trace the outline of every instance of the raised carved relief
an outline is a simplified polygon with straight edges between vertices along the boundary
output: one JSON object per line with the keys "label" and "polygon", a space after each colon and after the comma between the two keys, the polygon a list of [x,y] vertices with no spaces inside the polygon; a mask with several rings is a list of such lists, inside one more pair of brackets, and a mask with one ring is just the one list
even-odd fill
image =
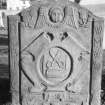
{"label": "raised carved relief", "polygon": [[11,90],[10,91],[12,95],[12,104],[20,105],[19,104],[19,87],[18,89],[19,85],[19,65],[18,67],[19,61],[19,48],[18,33],[18,25],[19,17],[17,16],[11,16],[9,20],[9,33],[12,35],[9,37],[11,41],[10,42],[10,47],[11,45],[10,50],[10,54],[9,52],[11,60],[10,61],[10,66],[11,78],[11,82],[10,80],[11,84]]}
{"label": "raised carved relief", "polygon": [[[90,97],[91,85],[90,87],[92,77],[95,72],[91,71],[90,68],[95,71],[96,70],[100,70],[101,66],[100,62],[101,50],[100,48],[102,44],[102,40],[99,34],[101,34],[103,26],[93,21],[90,21],[90,17],[93,17],[87,10],[80,7],[73,3],[64,0],[52,1],[48,1],[44,2],[43,1],[39,2],[35,2],[36,4],[19,14],[21,20],[19,23],[20,27],[19,38],[18,38],[20,42],[19,47],[19,57],[20,61],[18,66],[21,71],[21,76],[19,71],[20,78],[20,86],[15,87],[16,82],[12,82],[15,88],[19,87],[20,91],[20,97],[22,105],[87,105],[91,102]],[[10,31],[11,34],[13,35],[16,30],[15,30],[13,26],[9,27],[14,30],[14,32]],[[18,72],[15,71],[10,73],[12,73],[15,80],[14,74]],[[90,39],[87,44],[87,35]],[[92,85],[93,91],[95,86]],[[88,36],[87,31],[89,31],[89,35]],[[91,72],[93,73],[91,78]],[[94,78],[98,78],[95,75]],[[97,104],[91,104],[94,105],[99,105]],[[97,89],[99,90],[99,86]],[[94,32],[93,30],[94,27]],[[14,49],[9,49],[12,50]]]}
{"label": "raised carved relief", "polygon": [[49,17],[51,21],[55,23],[59,23],[59,22],[63,21],[64,16],[64,12],[62,8],[55,7],[57,8],[53,7],[55,8],[51,8],[49,12]]}
{"label": "raised carved relief", "polygon": [[33,28],[34,28],[37,20],[38,14],[38,8],[36,7],[32,7],[27,10],[24,10],[21,14],[21,18],[24,23],[26,27]]}
{"label": "raised carved relief", "polygon": [[[68,38],[70,38],[70,35],[66,32],[58,32],[58,34],[49,32],[47,32],[40,37],[40,38],[42,37],[48,41],[49,45],[47,46],[43,46],[46,48],[40,54],[39,53],[37,58],[35,55],[36,54],[28,50],[28,48],[22,53],[22,68],[24,73],[30,78],[33,83],[33,86],[29,84],[26,82],[23,86],[27,85],[28,89],[30,88],[30,90],[26,90],[23,95],[23,102],[25,105],[27,101],[28,103],[27,105],[32,102],[33,105],[33,102],[44,104],[62,104],[60,103],[69,104],[74,104],[79,103],[79,105],[83,102],[84,99],[80,98],[82,99],[78,100],[80,101],[75,101],[75,97],[77,97],[77,100],[81,96],[79,95],[75,96],[75,94],[77,94],[76,91],[71,91],[74,89],[70,86],[76,84],[77,80],[81,79],[80,78],[79,74],[78,77],[74,80],[73,84],[72,84],[68,86],[69,78],[71,77],[73,70],[73,59],[69,50],[63,46],[62,45],[64,42],[66,47],[68,45],[65,43]],[[56,94],[58,94],[63,88],[63,90],[62,94],[68,93],[72,94],[69,92],[74,92],[73,97],[71,97],[68,99],[64,94],[65,100],[62,96],[57,95],[58,98],[56,100]],[[44,93],[45,94],[45,96],[47,91],[49,98],[45,100],[42,98],[40,99],[42,100],[35,102],[39,99],[34,98],[37,97],[39,98],[39,96],[37,96],[36,91],[39,95],[40,91],[42,93],[41,96],[43,96]],[[32,51],[36,51],[39,49],[34,50],[35,46],[34,46]],[[29,46],[29,48],[35,43],[35,42]],[[62,87],[58,88],[57,86],[61,86],[62,83]],[[57,91],[54,93],[53,89]],[[52,93],[49,93],[48,91],[52,91]],[[36,65],[35,66],[35,61],[37,61]],[[69,40],[66,42],[70,42],[70,40]],[[67,85],[67,90],[66,87],[66,83]],[[79,92],[81,92],[80,90],[79,88]],[[53,93],[55,94],[53,97]],[[37,68],[34,67],[37,66]],[[38,79],[39,77],[41,79]],[[82,88],[81,85],[80,88]],[[23,81],[25,81],[24,79]],[[38,75],[38,78],[37,77]],[[78,85],[77,86],[78,88]],[[23,89],[24,91],[24,88]],[[23,94],[23,91],[22,92]]]}
{"label": "raised carved relief", "polygon": [[81,8],[77,9],[79,8],[73,8],[73,14],[76,28],[78,29],[82,28],[83,29],[87,28],[87,30],[89,26],[88,26],[90,22],[91,20],[92,22],[92,16],[90,12],[88,10]]}
{"label": "raised carved relief", "polygon": [[[67,41],[67,39],[71,37],[70,36],[67,32],[59,32],[58,30],[58,34],[49,32],[47,32],[44,34],[39,39],[42,37],[47,41],[44,41],[50,43],[46,46],[44,46],[42,51],[40,51],[40,55],[39,53],[37,58],[37,56],[34,56],[38,53],[33,53],[33,51],[37,51],[41,46],[37,47],[35,47],[36,46],[35,42],[30,45],[29,48],[31,48],[32,46],[32,49],[33,50],[29,51],[28,48],[22,54],[22,66],[23,70],[27,76],[28,77],[30,78],[33,83],[33,87],[32,85],[27,86],[31,88],[30,91],[28,89],[23,96],[23,103],[24,103],[28,102],[33,104],[33,102],[44,104],[57,104],[59,105],[63,103],[66,104],[75,104],[79,103],[79,105],[83,104],[81,103],[87,98],[84,98],[83,100],[82,95],[80,99],[78,98],[81,96],[76,92],[78,91],[72,91],[73,89],[71,86],[76,84],[77,81],[80,80],[81,73],[83,76],[83,74],[81,71],[76,79],[73,79],[73,84],[71,84],[69,85],[71,75],[73,74],[73,59],[69,48],[65,48],[67,47],[67,43],[65,42],[70,42],[70,40]],[[45,97],[47,98],[41,98],[41,100],[36,102],[37,99],[34,97],[40,97],[36,94],[40,94],[38,93],[42,93],[41,96]],[[76,89],[77,87],[79,88],[75,90],[79,90],[80,94],[81,93],[82,85],[81,86],[76,85]],[[66,97],[67,93],[68,95],[70,92],[70,98],[68,98],[69,96]],[[80,101],[76,101],[75,98],[79,99],[79,100]],[[71,97],[72,92],[74,93]],[[65,45],[63,46],[62,44],[64,43]],[[58,91],[62,91],[61,93]],[[47,94],[49,95],[46,96],[46,94]],[[35,48],[36,50],[33,49]],[[51,93],[49,92],[52,91]],[[32,97],[31,99],[29,98]],[[40,43],[42,43],[41,41]],[[36,60],[36,64],[35,62]],[[23,91],[22,92],[23,94]],[[44,93],[44,96],[43,95]],[[32,101],[29,101],[30,100]]]}
{"label": "raised carved relief", "polygon": [[49,27],[54,27],[56,28],[61,26],[62,24],[62,27],[65,23],[70,26],[74,28],[82,27],[86,28],[88,27],[88,23],[90,18],[90,15],[88,11],[83,9],[72,7],[66,6],[62,7],[58,5],[53,7],[48,7],[48,8],[44,6],[40,7],[37,6],[35,9],[35,7],[29,8],[26,12],[26,10],[22,12],[21,16],[22,20],[25,24],[26,27],[35,28],[37,29],[38,27],[38,29],[41,28],[48,27],[45,25],[51,26]]}
{"label": "raised carved relief", "polygon": [[47,81],[54,83],[52,84],[56,84],[65,80],[68,78],[71,72],[72,65],[70,64],[72,64],[71,61],[72,63],[69,53],[62,48],[58,47],[59,46],[55,46],[53,47],[52,47],[46,50],[48,51],[44,52],[44,54],[42,54],[40,58],[40,62],[39,62],[40,64],[38,65],[40,69],[39,73],[43,76],[44,79],[45,77],[45,80],[49,80]]}
{"label": "raised carved relief", "polygon": [[25,105],[57,105],[55,104],[60,105],[62,104],[67,105],[83,105],[83,97],[81,97],[81,96],[74,93],[68,93],[61,91],[49,91],[44,93],[40,94],[42,93],[36,94],[38,93],[30,94],[23,99],[25,99],[24,102]]}
{"label": "raised carved relief", "polygon": [[72,7],[68,6],[66,7],[65,8],[65,18],[66,18],[65,22],[69,27],[73,27],[73,28],[77,29],[77,15],[76,17],[77,11],[76,10],[77,8]]}
{"label": "raised carved relief", "polygon": [[36,74],[34,66],[35,61],[35,57],[32,53],[28,52],[24,52],[23,54],[22,52],[22,61],[21,59],[22,69],[23,71],[28,78],[31,83],[32,84],[34,84],[32,85],[36,88],[35,89],[33,88],[31,87],[33,86],[29,85],[29,87],[27,82],[23,84],[25,85],[23,87],[27,88],[30,90],[28,91],[33,91],[33,90],[34,89],[34,91],[36,91],[37,92],[43,90],[44,90],[44,86],[43,88],[42,86],[39,82],[38,78],[35,77],[37,77]]}
{"label": "raised carved relief", "polygon": [[[94,18],[95,21],[93,22],[94,28],[93,32],[94,30],[93,37],[93,53],[92,51],[93,55],[93,62],[92,62],[93,64],[92,75],[93,73],[92,78],[92,86],[91,91],[92,101],[91,103],[92,105],[97,104],[97,105],[101,104],[100,100],[100,96],[101,84],[101,78],[100,78],[102,71],[102,61],[101,63],[102,59],[102,41],[103,27],[104,23],[102,19],[100,19]],[[95,87],[94,85],[97,83],[97,84]],[[98,85],[99,83],[100,85]]]}
{"label": "raised carved relief", "polygon": [[53,41],[55,37],[54,36],[52,33],[48,32],[43,36],[45,36],[48,41],[49,39],[49,42]]}
{"label": "raised carved relief", "polygon": [[79,19],[78,22],[80,27],[82,27],[87,28],[90,16],[88,12],[89,11],[83,10],[85,9],[80,9],[78,12]]}

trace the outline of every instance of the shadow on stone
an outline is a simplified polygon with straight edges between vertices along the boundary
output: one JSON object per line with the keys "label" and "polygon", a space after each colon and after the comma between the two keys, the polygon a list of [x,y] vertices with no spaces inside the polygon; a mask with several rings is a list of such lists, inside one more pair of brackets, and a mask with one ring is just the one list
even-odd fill
{"label": "shadow on stone", "polygon": [[0,77],[0,105],[2,105],[3,103],[3,105],[8,102],[10,102],[10,96],[11,98],[10,91],[10,83],[9,79],[1,79]]}

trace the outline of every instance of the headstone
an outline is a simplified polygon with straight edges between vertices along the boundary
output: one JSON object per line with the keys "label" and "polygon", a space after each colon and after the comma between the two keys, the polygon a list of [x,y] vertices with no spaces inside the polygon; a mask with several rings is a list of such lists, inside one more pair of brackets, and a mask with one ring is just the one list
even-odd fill
{"label": "headstone", "polygon": [[14,105],[100,105],[101,99],[100,100],[101,84],[102,58],[102,39],[104,23],[103,19],[95,16],[89,11],[86,9],[81,7],[76,3],[71,2],[67,0],[45,0],[43,1],[35,1],[31,7],[27,9],[22,11],[19,15],[13,16],[9,16],[8,21],[9,19],[9,30],[10,52],[10,69],[11,81],[12,103]]}

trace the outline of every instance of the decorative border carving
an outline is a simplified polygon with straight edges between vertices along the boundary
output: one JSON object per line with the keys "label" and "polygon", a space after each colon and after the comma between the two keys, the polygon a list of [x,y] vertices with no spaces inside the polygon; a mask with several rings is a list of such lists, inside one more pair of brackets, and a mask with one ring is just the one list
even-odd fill
{"label": "decorative border carving", "polygon": [[18,105],[20,104],[20,100],[19,97],[20,99],[19,94],[19,34],[18,30],[19,32],[18,28],[19,16],[10,16],[8,17],[9,23],[9,41],[10,39],[9,44],[10,54],[9,52],[10,56],[9,54],[10,58],[10,71],[11,75],[10,73],[11,85],[12,100],[12,104],[14,105]]}
{"label": "decorative border carving", "polygon": [[102,49],[102,45],[103,33],[104,23],[103,19],[97,17],[93,17],[93,21],[92,24],[93,28],[92,37],[92,45],[91,60],[91,67],[92,65],[91,72],[91,84],[92,82],[91,86],[90,90],[91,88],[91,97],[90,102],[91,100],[91,105],[100,105],[101,103],[101,96],[100,98],[101,94],[101,85],[102,69],[102,54],[103,56],[102,51],[103,53]]}

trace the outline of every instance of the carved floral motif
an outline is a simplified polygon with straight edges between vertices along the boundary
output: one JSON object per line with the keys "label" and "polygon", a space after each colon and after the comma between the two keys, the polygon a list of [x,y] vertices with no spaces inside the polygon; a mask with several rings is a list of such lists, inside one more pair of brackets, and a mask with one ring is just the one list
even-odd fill
{"label": "carved floral motif", "polygon": [[38,15],[37,10],[38,12],[38,8],[37,7],[33,7],[31,8],[27,9],[29,10],[24,10],[21,14],[21,21],[23,21],[26,27],[34,28],[37,20]]}
{"label": "carved floral motif", "polygon": [[80,27],[82,27],[87,28],[90,16],[88,12],[89,11],[83,10],[85,9],[80,9],[78,12],[79,19],[78,22]]}

